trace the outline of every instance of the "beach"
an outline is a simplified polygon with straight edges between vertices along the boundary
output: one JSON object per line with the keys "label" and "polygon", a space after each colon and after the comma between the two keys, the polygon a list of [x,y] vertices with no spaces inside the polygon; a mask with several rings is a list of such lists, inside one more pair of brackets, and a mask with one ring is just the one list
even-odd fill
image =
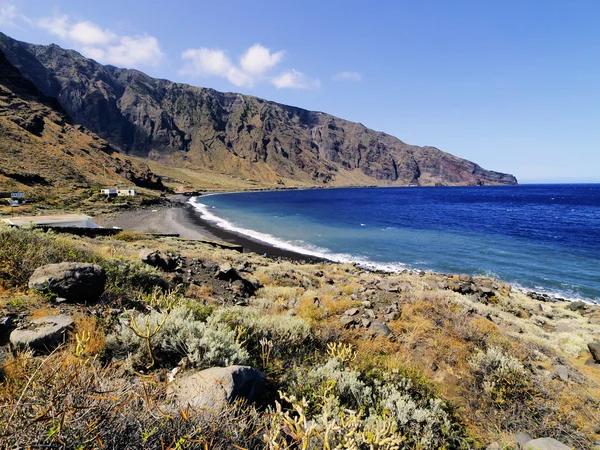
{"label": "beach", "polygon": [[311,263],[325,261],[325,259],[279,248],[223,229],[206,220],[202,219],[198,210],[188,203],[189,197],[177,196],[171,198],[169,206],[159,206],[151,209],[141,208],[108,215],[95,217],[94,221],[99,225],[106,228],[117,227],[127,231],[154,233],[177,234],[184,239],[198,240],[221,241],[242,246],[245,253],[251,252],[271,257]]}

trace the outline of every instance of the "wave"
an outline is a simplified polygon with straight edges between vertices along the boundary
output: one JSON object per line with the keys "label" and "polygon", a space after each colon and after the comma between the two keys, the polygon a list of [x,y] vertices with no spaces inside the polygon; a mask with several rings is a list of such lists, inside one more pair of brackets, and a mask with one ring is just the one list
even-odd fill
{"label": "wave", "polygon": [[[362,259],[350,254],[338,253],[331,252],[330,250],[308,244],[301,245],[279,239],[269,234],[237,226],[211,212],[209,206],[197,201],[198,197],[192,197],[188,201],[195,209],[199,211],[201,218],[214,224],[217,226],[226,230],[275,247],[304,255],[317,257],[341,263],[355,263],[366,269],[386,272],[395,273],[408,269],[407,265],[399,262],[387,263],[377,263],[366,259]],[[205,196],[212,195],[221,195],[219,194],[208,194]]]}

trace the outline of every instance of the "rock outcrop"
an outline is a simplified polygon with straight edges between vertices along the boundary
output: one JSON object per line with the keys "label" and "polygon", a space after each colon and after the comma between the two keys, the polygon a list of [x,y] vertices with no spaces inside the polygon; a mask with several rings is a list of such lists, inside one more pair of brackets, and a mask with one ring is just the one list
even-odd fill
{"label": "rock outcrop", "polygon": [[310,184],[347,185],[477,185],[516,184],[516,179],[511,175],[485,170],[476,164],[459,158],[432,147],[420,147],[407,144],[394,137],[324,113],[305,110],[235,93],[224,93],[150,77],[141,72],[102,65],[71,50],[66,50],[54,45],[46,46],[23,43],[0,34],[0,47],[11,62],[45,94],[56,98],[74,121],[95,132],[117,149],[139,156],[177,161],[220,172],[271,183],[300,182]]}
{"label": "rock outcrop", "polygon": [[63,298],[69,301],[76,301],[81,302],[92,301],[96,301],[104,291],[104,287],[106,280],[104,269],[100,266],[92,264],[73,262],[65,262],[63,263],[46,265],[36,269],[30,278],[29,283],[29,288],[39,292],[44,295]]}

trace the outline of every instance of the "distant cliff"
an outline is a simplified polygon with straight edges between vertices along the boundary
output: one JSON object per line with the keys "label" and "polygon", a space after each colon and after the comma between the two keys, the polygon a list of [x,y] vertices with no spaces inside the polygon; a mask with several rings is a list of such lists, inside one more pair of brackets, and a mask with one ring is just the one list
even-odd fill
{"label": "distant cliff", "polygon": [[71,50],[66,50],[54,45],[45,46],[22,43],[0,33],[0,47],[10,61],[46,95],[57,98],[61,105],[73,120],[91,130],[124,152],[169,162],[173,164],[184,163],[211,170],[268,182],[300,182],[309,184],[350,185],[470,185],[517,184],[516,179],[511,175],[486,170],[477,165],[434,148],[409,145],[394,137],[321,112],[313,112],[240,94],[224,93],[150,77],[138,71],[102,65]]}

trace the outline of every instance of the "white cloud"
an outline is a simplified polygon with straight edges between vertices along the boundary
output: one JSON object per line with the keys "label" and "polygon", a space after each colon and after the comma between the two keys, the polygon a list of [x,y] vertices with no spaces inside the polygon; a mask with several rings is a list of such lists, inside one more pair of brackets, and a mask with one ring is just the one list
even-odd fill
{"label": "white cloud", "polygon": [[17,16],[17,8],[10,3],[6,2],[0,2],[0,25],[14,25],[13,21]]}
{"label": "white cloud", "polygon": [[278,89],[290,88],[293,89],[303,89],[307,90],[318,89],[320,86],[320,81],[317,79],[312,79],[306,75],[293,69],[283,73],[278,76],[271,79],[271,83]]}
{"label": "white cloud", "polygon": [[67,38],[69,33],[68,16],[64,15],[56,15],[52,17],[41,18],[33,22],[37,26],[46,30],[53,34],[62,38]]}
{"label": "white cloud", "polygon": [[271,53],[270,49],[264,47],[259,44],[255,44],[247,50],[240,60],[240,65],[243,70],[249,74],[260,75],[273,68],[281,61],[284,55],[283,51]]}
{"label": "white cloud", "polygon": [[232,67],[232,63],[222,50],[205,48],[189,49],[183,52],[181,56],[187,62],[182,71],[187,74],[198,76],[226,76]]}
{"label": "white cloud", "polygon": [[361,74],[357,72],[347,71],[343,71],[334,75],[332,78],[335,81],[352,81],[357,82],[362,80],[362,74]]}
{"label": "white cloud", "polygon": [[253,87],[257,82],[268,81],[279,88],[313,89],[320,87],[320,81],[311,79],[302,73],[293,70],[271,79],[268,73],[280,63],[285,55],[284,51],[273,52],[269,49],[259,44],[255,44],[246,50],[239,60],[239,64],[235,65],[222,49],[199,48],[186,50],[181,54],[184,64],[181,72],[187,75],[201,77],[215,76],[225,78],[232,84],[239,87]]}
{"label": "white cloud", "polygon": [[107,47],[104,60],[112,64],[124,66],[138,65],[149,65],[154,66],[158,65],[164,56],[161,50],[157,39],[152,36],[143,35],[134,37],[126,36],[121,37],[119,44]]}
{"label": "white cloud", "polygon": [[75,24],[71,27],[68,33],[68,37],[74,41],[87,46],[105,45],[116,39],[116,35],[108,30],[103,30],[95,24],[88,21],[84,21]]}
{"label": "white cloud", "polygon": [[86,56],[105,63],[128,67],[139,65],[154,66],[159,65],[164,56],[158,41],[155,37],[147,35],[128,36],[124,34],[120,36],[111,30],[105,29],[90,21],[84,21],[72,22],[67,15],[56,15],[52,17],[45,17],[29,22],[46,30],[71,44]]}

